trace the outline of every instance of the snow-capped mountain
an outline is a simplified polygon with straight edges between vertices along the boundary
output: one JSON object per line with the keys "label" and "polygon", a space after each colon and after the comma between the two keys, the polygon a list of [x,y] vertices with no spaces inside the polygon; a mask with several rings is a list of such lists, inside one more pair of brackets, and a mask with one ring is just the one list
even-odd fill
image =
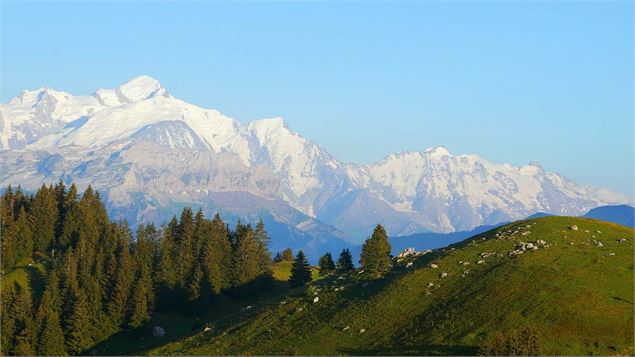
{"label": "snow-capped mountain", "polygon": [[343,164],[316,144],[291,131],[281,118],[264,119],[242,124],[214,110],[204,109],[175,98],[155,79],[142,75],[115,89],[100,89],[87,96],[74,96],[45,87],[25,92],[0,107],[0,156],[2,167],[0,186],[20,184],[28,190],[59,180],[73,181],[82,186],[91,185],[105,194],[110,211],[134,222],[142,220],[164,221],[186,204],[201,207],[210,212],[217,210],[236,217],[267,217],[295,246],[310,247],[337,246],[343,238],[355,241],[368,235],[375,224],[384,223],[393,236],[425,231],[451,232],[523,217],[538,211],[560,214],[578,215],[600,205],[629,202],[628,198],[604,190],[582,186],[558,174],[545,172],[537,163],[520,167],[490,162],[474,155],[453,155],[442,146],[424,151],[394,154],[373,165]]}

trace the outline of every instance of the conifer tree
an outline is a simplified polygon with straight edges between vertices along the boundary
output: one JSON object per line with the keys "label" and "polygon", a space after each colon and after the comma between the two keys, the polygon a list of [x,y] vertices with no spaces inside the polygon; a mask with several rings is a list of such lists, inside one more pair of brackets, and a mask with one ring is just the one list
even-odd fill
{"label": "conifer tree", "polygon": [[352,260],[352,256],[349,249],[343,249],[339,256],[336,268],[339,273],[344,273],[352,271],[354,267]]}
{"label": "conifer tree", "polygon": [[291,248],[286,248],[282,253],[282,260],[285,261],[292,261],[294,260],[294,256]]}
{"label": "conifer tree", "polygon": [[12,310],[15,298],[15,291],[12,285],[8,285],[10,286],[2,291],[2,299],[0,299],[0,309],[1,307],[0,316],[0,338],[1,354],[4,356],[9,355],[9,353],[12,349],[15,332],[15,325],[14,314]]}
{"label": "conifer tree", "polygon": [[84,351],[92,345],[93,341],[91,337],[91,318],[87,300],[81,289],[77,289],[73,293],[73,301],[74,301],[71,313],[67,322],[66,321],[67,326],[66,337],[68,352],[72,354],[79,354]]}
{"label": "conifer tree", "polygon": [[126,240],[122,240],[119,242],[118,255],[118,266],[111,290],[111,294],[107,308],[108,314],[115,326],[121,326],[124,321],[128,304],[128,300],[130,295],[130,288],[131,280],[133,277],[133,268],[128,245]]}
{"label": "conifer tree", "polygon": [[385,230],[381,225],[377,225],[371,237],[366,240],[362,248],[360,263],[363,269],[373,278],[378,278],[390,270],[391,266],[391,259],[390,255],[391,247]]}
{"label": "conifer tree", "polygon": [[291,273],[289,280],[290,285],[294,287],[302,286],[311,281],[312,280],[311,269],[307,259],[302,250],[300,250],[297,255],[292,266]]}
{"label": "conifer tree", "polygon": [[265,272],[269,272],[271,269],[272,258],[270,253],[269,248],[270,239],[265,228],[264,223],[261,218],[256,226],[254,234],[257,241],[259,250],[258,254],[259,264],[259,270],[264,273]]}
{"label": "conifer tree", "polygon": [[34,247],[36,251],[45,252],[54,243],[58,213],[58,209],[53,188],[48,188],[43,184],[36,194],[31,207],[32,213],[32,220]]}
{"label": "conifer tree", "polygon": [[38,355],[57,356],[66,355],[65,341],[58,310],[55,306],[53,289],[48,289],[44,292],[37,311],[37,321],[36,325],[38,326],[37,351]]}
{"label": "conifer tree", "polygon": [[320,275],[324,276],[329,274],[335,271],[335,265],[330,252],[328,252],[321,257],[320,256],[319,263],[320,271]]}
{"label": "conifer tree", "polygon": [[149,271],[147,267],[142,267],[135,285],[135,289],[133,291],[131,312],[129,322],[129,326],[134,327],[138,327],[150,319],[152,304],[152,299],[153,295],[152,290],[152,283]]}
{"label": "conifer tree", "polygon": [[24,207],[21,207],[13,228],[12,236],[15,253],[14,258],[16,263],[23,259],[32,255],[33,251],[33,238],[30,226],[30,219]]}
{"label": "conifer tree", "polygon": [[14,338],[12,352],[13,355],[22,356],[29,356],[34,354],[34,342],[36,335],[33,318],[33,309],[31,297],[29,290],[16,283],[15,286],[15,295],[11,311],[14,322]]}
{"label": "conifer tree", "polygon": [[243,285],[253,280],[260,275],[259,264],[259,244],[256,240],[253,231],[249,225],[236,230],[241,232],[237,237],[236,248],[235,246],[233,257],[233,263],[234,273],[233,286],[236,287]]}

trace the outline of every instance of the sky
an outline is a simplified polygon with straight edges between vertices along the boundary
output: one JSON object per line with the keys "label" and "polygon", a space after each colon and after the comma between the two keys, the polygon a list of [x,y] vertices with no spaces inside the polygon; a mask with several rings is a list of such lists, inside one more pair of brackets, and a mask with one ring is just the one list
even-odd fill
{"label": "sky", "polygon": [[6,102],[24,90],[46,85],[78,95],[91,93],[98,88],[113,88],[142,73],[158,79],[174,96],[200,106],[215,109],[244,123],[259,118],[282,116],[291,129],[321,145],[335,157],[346,162],[373,163],[394,152],[422,150],[441,144],[454,154],[476,154],[492,161],[521,165],[536,160],[548,171],[555,171],[584,184],[603,187],[634,196],[633,138],[634,134],[634,2],[515,1],[305,2],[107,2],[1,1],[0,102]]}

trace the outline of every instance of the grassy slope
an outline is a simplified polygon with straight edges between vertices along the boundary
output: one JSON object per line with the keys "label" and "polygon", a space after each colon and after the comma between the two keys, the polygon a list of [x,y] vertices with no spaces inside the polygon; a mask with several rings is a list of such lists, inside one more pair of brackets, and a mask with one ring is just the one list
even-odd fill
{"label": "grassy slope", "polygon": [[21,261],[9,271],[2,275],[1,280],[1,288],[3,292],[16,283],[22,287],[29,289],[32,293],[33,300],[36,300],[40,297],[43,291],[45,283],[45,279],[47,274],[47,269],[46,265],[48,261],[47,257],[38,253],[33,259],[29,257]]}
{"label": "grassy slope", "polygon": [[[144,326],[136,329],[125,330],[115,335],[90,350],[99,355],[134,355],[141,354],[150,349],[158,347],[166,343],[183,339],[202,329],[206,322],[213,321],[235,315],[248,310],[246,306],[252,306],[262,299],[272,299],[284,294],[289,290],[287,281],[291,273],[292,262],[280,262],[272,266],[273,273],[276,280],[275,289],[267,293],[242,301],[233,300],[223,295],[219,296],[213,308],[199,315],[186,315],[175,313],[157,313],[153,314],[151,321]],[[153,326],[161,326],[166,330],[166,334],[163,338],[152,337],[152,330]],[[318,279],[317,270],[313,275],[313,279]]]}
{"label": "grassy slope", "polygon": [[[154,349],[149,353],[166,355],[181,354],[309,354],[475,354],[483,338],[494,331],[507,331],[530,325],[538,328],[545,354],[633,354],[633,229],[595,220],[565,217],[544,217],[533,220],[517,222],[477,236],[448,248],[415,258],[413,267],[407,269],[404,262],[398,263],[385,278],[371,282],[364,280],[364,274],[328,278],[312,283],[320,302],[313,304],[314,293],[299,289],[257,304],[253,308],[214,321],[214,330]],[[543,239],[551,246],[514,257],[507,256],[517,241],[533,241]],[[476,264],[482,251],[498,253],[484,259],[485,264]],[[577,232],[568,229],[573,223],[580,227]],[[459,265],[458,261],[470,261],[470,266]],[[439,265],[438,270],[428,267],[433,262]],[[601,241],[605,246],[597,247],[593,240]],[[628,238],[626,243],[617,243],[618,238]],[[438,277],[441,272],[448,272],[447,278]],[[523,231],[531,231],[530,236],[521,236]]]}

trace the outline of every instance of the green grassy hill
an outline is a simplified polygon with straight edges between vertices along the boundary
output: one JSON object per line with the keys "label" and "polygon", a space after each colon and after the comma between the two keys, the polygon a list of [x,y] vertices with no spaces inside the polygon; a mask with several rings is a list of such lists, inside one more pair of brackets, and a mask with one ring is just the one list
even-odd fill
{"label": "green grassy hill", "polygon": [[[255,304],[252,308],[213,320],[213,329],[145,352],[164,355],[196,355],[293,354],[316,355],[357,354],[476,354],[482,341],[494,332],[510,333],[525,326],[534,327],[538,332],[543,352],[550,355],[633,354],[633,261],[633,229],[596,220],[566,217],[545,217],[517,222],[482,234],[442,250],[394,262],[394,270],[382,279],[369,281],[361,271],[345,276],[333,276],[314,282],[308,289],[297,289]],[[509,256],[519,242],[532,242],[540,248]],[[579,230],[569,229],[575,224]]]}
{"label": "green grassy hill", "polygon": [[[241,301],[234,300],[224,295],[219,295],[213,308],[200,314],[192,315],[185,315],[177,313],[154,313],[150,321],[144,326],[134,329],[125,330],[92,348],[92,352],[98,355],[136,355],[141,354],[150,349],[158,347],[166,343],[183,339],[202,329],[206,322],[225,318],[229,316],[241,315],[242,311],[249,310],[258,302],[264,299],[275,299],[279,296],[286,294],[289,290],[288,278],[291,274],[292,262],[283,261],[272,265],[272,270],[275,281],[273,290]],[[166,335],[160,338],[152,337],[152,330],[153,326],[162,326],[166,331]],[[316,268],[312,274],[315,280],[320,279]]]}

